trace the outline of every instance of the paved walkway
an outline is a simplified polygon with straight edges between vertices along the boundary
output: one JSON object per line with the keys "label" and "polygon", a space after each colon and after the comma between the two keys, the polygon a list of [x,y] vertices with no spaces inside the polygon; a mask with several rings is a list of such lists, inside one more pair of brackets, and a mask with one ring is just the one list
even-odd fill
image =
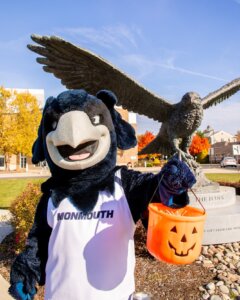
{"label": "paved walkway", "polygon": [[11,300],[13,299],[8,293],[9,284],[0,274],[0,299],[3,300]]}
{"label": "paved walkway", "polygon": [[[37,169],[32,169],[27,172],[14,172],[16,171],[6,172],[0,171],[0,179],[9,178],[15,178],[36,177],[49,177],[51,176],[49,171],[50,170],[45,168],[39,169],[41,168],[35,168]],[[239,164],[237,168],[230,168],[232,167],[226,168],[221,168],[217,165],[202,165],[203,172],[206,173],[240,173],[240,166]],[[149,168],[142,167],[138,167],[133,169],[142,172],[151,172],[155,173],[159,172],[161,168],[159,167],[147,167]]]}
{"label": "paved walkway", "polygon": [[20,172],[12,171],[8,172],[0,171],[0,179],[9,178],[17,178],[34,177],[32,178],[39,177],[49,177],[50,175],[50,173],[48,169],[44,169],[36,168],[37,169],[32,169],[27,172]]}
{"label": "paved walkway", "polygon": [[[240,174],[240,166],[239,166],[236,168],[230,168],[232,167],[226,168],[222,168],[215,166],[207,167],[209,166],[202,166],[203,173],[220,173],[231,174],[233,173]],[[140,167],[138,168],[134,168],[134,170],[137,170],[141,172],[150,172],[155,173],[159,172],[161,168],[160,167],[156,167],[148,168]]]}

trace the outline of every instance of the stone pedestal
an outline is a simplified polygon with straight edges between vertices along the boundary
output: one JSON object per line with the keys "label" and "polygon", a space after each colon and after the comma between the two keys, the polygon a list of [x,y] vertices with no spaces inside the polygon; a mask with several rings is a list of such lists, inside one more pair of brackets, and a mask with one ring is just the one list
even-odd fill
{"label": "stone pedestal", "polygon": [[[240,196],[236,196],[235,188],[230,187],[226,187],[220,186],[218,191],[202,191],[194,190],[195,193],[202,203],[206,210],[207,216],[205,224],[204,234],[203,241],[203,245],[218,244],[225,243],[240,242]],[[202,208],[191,191],[189,191],[190,205],[195,207]]]}

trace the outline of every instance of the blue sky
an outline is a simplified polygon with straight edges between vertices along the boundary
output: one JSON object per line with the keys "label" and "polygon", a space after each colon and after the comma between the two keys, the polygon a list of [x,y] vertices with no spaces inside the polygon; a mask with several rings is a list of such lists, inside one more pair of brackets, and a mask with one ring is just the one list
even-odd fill
{"label": "blue sky", "polygon": [[[64,89],[59,80],[42,70],[40,65],[35,62],[36,55],[27,49],[26,45],[31,42],[30,35],[33,33],[43,35],[57,35],[75,44],[90,50],[103,57],[136,80],[146,88],[164,97],[173,103],[178,102],[186,91],[196,91],[203,97],[230,81],[240,76],[240,0],[151,0],[147,1],[139,0],[123,0],[119,1],[101,0],[70,0],[32,1],[28,0],[18,1],[7,0],[1,3],[0,20],[0,85],[12,88],[44,88],[46,97],[51,95],[55,96]],[[233,134],[240,130],[240,92],[226,101],[212,108],[206,110],[202,124],[200,128],[204,130],[208,124],[216,130],[224,130]],[[149,130],[154,133],[158,132],[159,125],[144,117],[138,117],[138,134]]]}

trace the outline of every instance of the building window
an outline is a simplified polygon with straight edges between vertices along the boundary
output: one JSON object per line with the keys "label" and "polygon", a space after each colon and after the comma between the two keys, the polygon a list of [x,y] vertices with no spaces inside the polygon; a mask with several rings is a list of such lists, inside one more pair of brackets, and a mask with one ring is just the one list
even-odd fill
{"label": "building window", "polygon": [[27,161],[27,157],[21,154],[20,157],[20,168],[26,168]]}
{"label": "building window", "polygon": [[5,165],[5,160],[4,156],[0,155],[0,167],[4,167]]}

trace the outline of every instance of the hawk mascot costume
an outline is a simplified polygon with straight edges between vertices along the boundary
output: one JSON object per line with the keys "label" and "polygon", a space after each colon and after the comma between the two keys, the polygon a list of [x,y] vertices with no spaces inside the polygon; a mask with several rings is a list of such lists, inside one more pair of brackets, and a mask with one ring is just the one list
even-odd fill
{"label": "hawk mascot costume", "polygon": [[37,207],[34,222],[27,239],[25,250],[17,256],[12,266],[9,293],[16,299],[26,300],[33,299],[36,292],[36,284],[45,285],[45,300],[131,300],[135,289],[134,280],[135,257],[134,250],[134,234],[136,223],[147,208],[153,195],[153,202],[161,202],[168,206],[179,208],[188,204],[187,189],[195,183],[195,177],[185,163],[175,158],[169,161],[159,174],[147,173],[143,174],[123,166],[116,166],[117,148],[124,150],[134,147],[137,143],[134,130],[131,125],[124,121],[114,107],[118,100],[111,91],[101,90],[94,96],[89,94],[84,90],[67,90],[55,97],[51,97],[46,101],[38,133],[38,137],[33,146],[33,164],[46,160],[52,175],[42,186],[42,196]]}

